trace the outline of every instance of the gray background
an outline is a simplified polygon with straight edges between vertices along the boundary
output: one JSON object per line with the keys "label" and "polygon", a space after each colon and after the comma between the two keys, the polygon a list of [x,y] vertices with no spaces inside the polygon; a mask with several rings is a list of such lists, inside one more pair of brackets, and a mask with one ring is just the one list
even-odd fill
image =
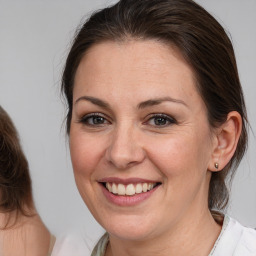
{"label": "gray background", "polygon": [[[79,23],[93,10],[104,7],[115,1],[91,0],[0,0],[0,103],[8,112],[13,119],[19,131],[23,147],[29,161],[33,185],[34,196],[37,208],[45,223],[54,234],[58,235],[72,228],[79,227],[92,236],[96,236],[101,232],[101,228],[96,223],[84,205],[76,189],[69,157],[69,151],[64,124],[65,108],[59,92],[61,72],[70,44],[73,35]],[[256,133],[256,105],[255,101],[256,93],[256,14],[256,0],[198,0],[206,9],[212,13],[231,34],[236,54],[241,81],[243,86],[252,130]],[[233,184],[231,203],[228,213],[246,225],[256,227],[256,139],[250,132],[250,141],[248,153],[240,166]]]}

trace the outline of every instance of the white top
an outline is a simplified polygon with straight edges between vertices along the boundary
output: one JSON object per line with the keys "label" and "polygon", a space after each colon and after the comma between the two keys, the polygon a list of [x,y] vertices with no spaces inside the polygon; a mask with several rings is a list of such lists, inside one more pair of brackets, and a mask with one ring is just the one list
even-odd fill
{"label": "white top", "polygon": [[[256,256],[256,230],[242,226],[240,223],[226,215],[224,219],[222,230],[209,256]],[[94,242],[94,245],[92,240],[83,237],[78,235],[70,235],[61,239],[57,239],[52,255],[53,256],[91,256],[92,251],[94,246],[98,242]],[[97,253],[92,256],[105,256],[98,252],[104,251],[104,247],[107,245],[107,241],[108,237],[106,235],[97,245]]]}
{"label": "white top", "polygon": [[209,256],[256,256],[256,230],[242,226],[240,223],[226,215],[224,219],[222,230]]}

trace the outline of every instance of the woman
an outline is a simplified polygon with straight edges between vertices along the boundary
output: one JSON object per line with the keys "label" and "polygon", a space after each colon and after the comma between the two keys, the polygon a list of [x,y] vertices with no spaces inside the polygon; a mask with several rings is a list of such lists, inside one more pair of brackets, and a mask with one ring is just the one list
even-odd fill
{"label": "woman", "polygon": [[32,189],[27,160],[26,159],[21,148],[17,132],[10,118],[3,108],[0,105],[0,256],[27,256],[31,255],[43,256],[50,255],[54,240],[40,218],[35,208],[32,197]]}
{"label": "woman", "polygon": [[219,23],[201,7],[190,0],[120,0],[117,4],[94,13],[82,27],[76,36],[66,62],[62,83],[62,89],[68,102],[67,131],[69,137],[71,158],[77,187],[85,203],[97,221],[108,231],[98,242],[91,255],[95,256],[158,255],[203,255],[256,255],[256,232],[241,225],[230,217],[221,214],[228,202],[227,177],[233,177],[236,168],[243,157],[247,144],[247,118],[242,89],[239,80],[233,48],[229,38]]}

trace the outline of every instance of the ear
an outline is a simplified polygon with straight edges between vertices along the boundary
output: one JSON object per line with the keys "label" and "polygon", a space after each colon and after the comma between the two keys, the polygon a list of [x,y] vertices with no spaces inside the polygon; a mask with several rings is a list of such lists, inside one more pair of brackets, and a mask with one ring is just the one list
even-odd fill
{"label": "ear", "polygon": [[242,128],[242,119],[239,113],[235,111],[233,111],[228,114],[227,119],[217,130],[216,138],[216,142],[213,151],[212,157],[208,167],[208,170],[213,171],[219,171],[223,169],[228,163],[231,159],[235,152]]}

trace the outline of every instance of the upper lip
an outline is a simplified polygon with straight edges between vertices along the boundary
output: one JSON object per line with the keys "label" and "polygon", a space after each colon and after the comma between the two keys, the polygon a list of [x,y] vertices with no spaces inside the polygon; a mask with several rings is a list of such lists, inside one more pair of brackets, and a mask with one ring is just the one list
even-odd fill
{"label": "upper lip", "polygon": [[122,184],[126,185],[130,184],[145,183],[161,183],[161,182],[157,180],[153,180],[138,178],[129,178],[125,179],[116,177],[107,177],[105,178],[99,179],[98,182],[103,183],[109,183]]}

